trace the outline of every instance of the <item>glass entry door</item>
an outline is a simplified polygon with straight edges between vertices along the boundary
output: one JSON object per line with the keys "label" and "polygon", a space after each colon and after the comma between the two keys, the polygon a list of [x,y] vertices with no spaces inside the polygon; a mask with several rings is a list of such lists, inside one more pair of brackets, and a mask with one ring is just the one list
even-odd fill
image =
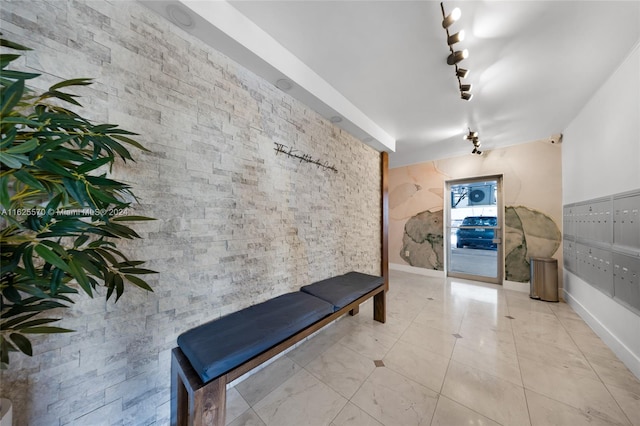
{"label": "glass entry door", "polygon": [[446,182],[449,202],[447,210],[447,275],[449,276],[501,284],[503,271],[502,252],[502,230],[503,212],[501,196],[502,176],[492,176],[479,178],[451,181]]}

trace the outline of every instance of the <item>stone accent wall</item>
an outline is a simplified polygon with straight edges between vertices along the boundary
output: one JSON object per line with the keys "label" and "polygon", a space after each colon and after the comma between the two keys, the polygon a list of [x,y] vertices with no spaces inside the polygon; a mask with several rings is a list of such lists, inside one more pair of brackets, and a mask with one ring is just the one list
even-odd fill
{"label": "stone accent wall", "polygon": [[[169,412],[170,354],[179,333],[207,321],[286,292],[298,290],[301,285],[351,270],[380,274],[380,154],[352,137],[297,101],[137,3],[121,1],[30,1],[2,1],[0,24],[5,37],[33,48],[19,66],[45,75],[35,82],[41,88],[67,78],[94,77],[96,84],[78,90],[85,115],[97,122],[116,123],[141,135],[137,139],[153,152],[133,152],[137,162],[117,165],[114,176],[130,183],[141,200],[132,213],[152,216],[159,220],[135,226],[144,239],[125,246],[134,258],[146,259],[159,274],[151,279],[153,294],[131,287],[117,304],[80,295],[59,325],[78,332],[37,338],[33,357],[13,355],[10,369],[1,373],[1,396],[14,400],[14,425],[168,425]],[[276,153],[274,141],[336,166],[338,174]]]}

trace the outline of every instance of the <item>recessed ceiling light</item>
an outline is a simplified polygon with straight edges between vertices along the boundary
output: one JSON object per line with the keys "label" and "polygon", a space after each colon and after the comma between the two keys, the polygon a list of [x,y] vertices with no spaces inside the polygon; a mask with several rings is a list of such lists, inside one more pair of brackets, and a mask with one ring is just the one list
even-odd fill
{"label": "recessed ceiling light", "polygon": [[188,28],[192,28],[196,25],[191,15],[184,8],[177,5],[169,5],[166,9],[167,13],[169,17],[172,22],[180,27],[188,29]]}
{"label": "recessed ceiling light", "polygon": [[290,80],[286,79],[280,79],[275,82],[276,87],[284,91],[287,91],[293,88],[293,84]]}
{"label": "recessed ceiling light", "polygon": [[330,117],[330,122],[333,123],[339,123],[343,121],[343,118],[339,116],[334,116]]}

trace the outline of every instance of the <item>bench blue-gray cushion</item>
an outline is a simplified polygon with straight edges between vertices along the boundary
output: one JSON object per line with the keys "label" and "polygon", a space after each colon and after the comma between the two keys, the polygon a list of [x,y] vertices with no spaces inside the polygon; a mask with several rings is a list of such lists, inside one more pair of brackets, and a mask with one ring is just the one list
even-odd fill
{"label": "bench blue-gray cushion", "polygon": [[370,292],[384,283],[384,278],[357,272],[350,272],[343,275],[327,279],[302,287],[300,291],[313,295],[334,305],[334,309],[337,311],[360,297]]}
{"label": "bench blue-gray cushion", "polygon": [[254,305],[194,328],[180,335],[177,340],[179,346],[205,384],[209,381],[233,369],[326,316],[334,312],[333,305],[303,292],[295,292],[282,295],[259,304]]}

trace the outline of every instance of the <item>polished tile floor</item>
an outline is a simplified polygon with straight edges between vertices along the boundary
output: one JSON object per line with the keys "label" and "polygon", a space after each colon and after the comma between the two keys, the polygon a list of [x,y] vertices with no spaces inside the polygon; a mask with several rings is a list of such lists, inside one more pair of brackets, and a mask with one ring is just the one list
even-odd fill
{"label": "polished tile floor", "polygon": [[532,301],[526,293],[504,290],[499,286],[427,277],[392,270],[387,303],[387,324],[373,322],[371,302],[363,305],[355,318],[346,316],[228,391],[227,423],[231,425],[318,426],[501,425],[640,425],[640,383],[567,304]]}

